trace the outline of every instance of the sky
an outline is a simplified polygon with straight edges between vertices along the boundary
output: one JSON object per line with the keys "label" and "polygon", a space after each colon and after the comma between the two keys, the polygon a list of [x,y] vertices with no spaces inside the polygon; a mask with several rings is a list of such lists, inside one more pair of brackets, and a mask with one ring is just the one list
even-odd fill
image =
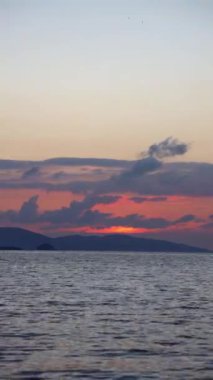
{"label": "sky", "polygon": [[0,225],[20,226],[52,235],[74,232],[104,233],[115,232],[135,233],[213,248],[213,156],[212,152],[213,130],[212,126],[213,116],[212,98],[213,88],[213,2],[209,0],[66,0],[0,0],[0,47],[1,51],[0,94],[1,127],[0,132]]}

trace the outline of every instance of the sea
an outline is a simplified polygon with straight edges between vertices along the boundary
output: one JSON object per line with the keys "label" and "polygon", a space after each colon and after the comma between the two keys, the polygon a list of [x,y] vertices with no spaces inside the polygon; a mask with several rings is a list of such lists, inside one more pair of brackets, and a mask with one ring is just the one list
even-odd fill
{"label": "sea", "polygon": [[0,258],[0,380],[26,379],[30,380],[81,379],[134,380],[138,379],[187,380],[213,380],[213,254],[201,253],[161,253],[117,252],[52,252],[2,251]]}

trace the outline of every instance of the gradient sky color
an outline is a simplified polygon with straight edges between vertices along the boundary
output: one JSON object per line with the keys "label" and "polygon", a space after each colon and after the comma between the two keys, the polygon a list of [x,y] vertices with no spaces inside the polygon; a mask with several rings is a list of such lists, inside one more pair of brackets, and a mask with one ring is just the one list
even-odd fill
{"label": "gradient sky color", "polygon": [[[213,108],[212,104],[213,84],[213,2],[208,0],[1,0],[0,5],[0,47],[2,56],[0,78],[0,107],[1,117],[0,140],[0,226],[21,226],[52,235],[74,232],[121,232],[137,233],[213,248],[213,156],[212,152],[213,132]],[[148,161],[139,155],[152,144],[161,142],[170,136],[174,137],[187,144],[185,152],[159,161],[159,157],[148,155]],[[86,158],[76,163],[71,157]],[[94,162],[88,158],[102,159]],[[51,158],[56,160],[44,161]]]}
{"label": "gradient sky color", "polygon": [[1,156],[8,158],[40,159],[55,156],[111,157],[133,159],[139,152],[152,143],[171,135],[194,144],[186,159],[212,162],[212,132],[213,109],[212,104],[213,82],[213,51],[212,47],[213,33],[213,1],[181,0],[100,0],[8,0],[0,2],[0,24],[2,65],[1,76]]}

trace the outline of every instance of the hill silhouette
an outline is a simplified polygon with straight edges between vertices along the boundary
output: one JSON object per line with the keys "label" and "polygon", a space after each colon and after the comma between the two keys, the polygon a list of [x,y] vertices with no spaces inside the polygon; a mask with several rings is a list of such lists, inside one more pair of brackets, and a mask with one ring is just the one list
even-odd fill
{"label": "hill silhouette", "polygon": [[53,238],[44,235],[20,228],[12,228],[0,227],[0,249],[5,249],[6,247],[15,248],[26,250],[61,250],[108,251],[127,251],[150,252],[210,252],[206,249],[162,240],[144,238],[121,234],[115,234],[100,236],[102,235],[72,235]]}

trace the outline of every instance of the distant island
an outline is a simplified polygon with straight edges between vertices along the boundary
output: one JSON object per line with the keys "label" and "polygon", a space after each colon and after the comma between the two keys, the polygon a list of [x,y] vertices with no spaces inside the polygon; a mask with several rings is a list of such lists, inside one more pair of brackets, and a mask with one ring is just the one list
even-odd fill
{"label": "distant island", "polygon": [[22,248],[13,246],[0,246],[0,250],[9,251],[13,251],[13,250],[17,251],[18,250],[22,250]]}
{"label": "distant island", "polygon": [[54,246],[48,243],[43,243],[45,244],[40,244],[37,248],[37,250],[46,251],[52,251],[56,249],[53,247]]}
{"label": "distant island", "polygon": [[37,250],[41,251],[64,250],[87,251],[126,251],[149,252],[210,252],[209,250],[198,247],[195,247],[183,244],[176,243],[163,240],[151,239],[122,234],[100,235],[72,235],[53,238],[44,235],[20,228],[12,228],[0,227],[0,250]]}

